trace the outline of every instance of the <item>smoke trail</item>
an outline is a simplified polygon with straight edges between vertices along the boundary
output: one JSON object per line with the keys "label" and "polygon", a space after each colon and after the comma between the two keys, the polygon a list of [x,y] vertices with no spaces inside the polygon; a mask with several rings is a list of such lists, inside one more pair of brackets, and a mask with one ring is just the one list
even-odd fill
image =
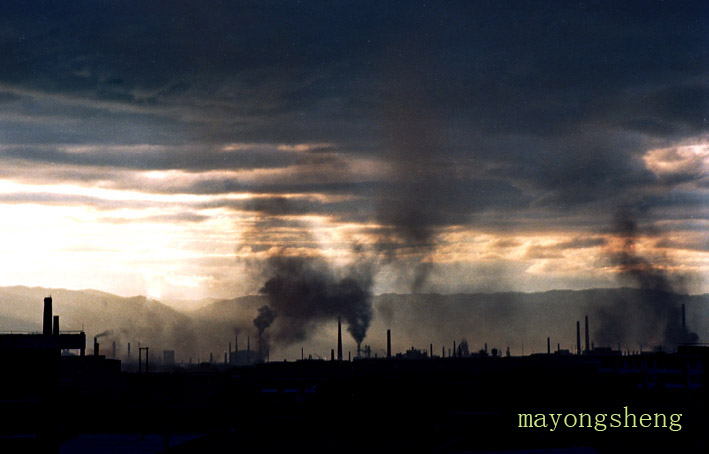
{"label": "smoke trail", "polygon": [[[619,277],[622,281],[640,289],[640,293],[632,294],[598,311],[601,324],[598,334],[601,342],[613,345],[617,342],[633,343],[642,345],[651,342],[672,348],[682,343],[697,342],[698,335],[683,328],[681,320],[681,302],[679,293],[682,289],[682,279],[669,277],[661,266],[654,265],[636,253],[636,245],[640,231],[632,212],[623,209],[617,216],[615,228],[624,241],[622,250],[612,258],[619,269]],[[648,231],[649,234],[657,235],[658,231]]]}
{"label": "smoke trail", "polygon": [[279,315],[274,327],[274,339],[287,345],[307,338],[311,329],[320,324],[341,317],[348,325],[347,329],[358,344],[365,338],[372,317],[371,294],[372,276],[368,266],[353,266],[344,270],[334,270],[324,259],[316,258],[274,256],[268,260],[269,276],[260,292],[268,296],[270,309]]}
{"label": "smoke trail", "polygon": [[269,306],[266,305],[259,307],[257,317],[253,320],[253,324],[257,327],[259,336],[262,336],[266,328],[268,328],[273,322],[275,320],[276,314]]}

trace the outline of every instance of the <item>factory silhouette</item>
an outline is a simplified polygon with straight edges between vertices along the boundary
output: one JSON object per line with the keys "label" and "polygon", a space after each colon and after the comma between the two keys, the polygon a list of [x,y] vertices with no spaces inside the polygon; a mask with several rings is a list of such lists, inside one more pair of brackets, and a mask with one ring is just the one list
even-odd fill
{"label": "factory silhouette", "polygon": [[[125,452],[207,453],[236,452],[372,452],[509,453],[707,452],[707,389],[709,346],[696,343],[687,333],[685,344],[646,351],[633,351],[594,345],[589,335],[589,316],[576,322],[575,351],[563,349],[548,336],[546,353],[516,356],[497,348],[472,349],[466,340],[452,340],[451,345],[392,351],[392,329],[380,334],[387,354],[380,356],[358,342],[355,355],[343,352],[342,321],[337,319],[337,333],[328,358],[314,358],[303,349],[298,361],[272,361],[261,328],[256,339],[235,336],[227,351],[178,364],[175,350],[152,351],[150,345],[125,345],[125,353],[118,359],[116,342],[101,345],[106,332],[95,335],[89,352],[85,331],[60,331],[60,316],[52,314],[52,297],[45,297],[41,333],[0,333],[3,372],[0,376],[0,409],[6,417],[0,428],[1,452],[101,452],[101,445],[127,446]],[[610,413],[625,407],[647,414],[682,414],[681,429],[631,427],[601,432],[567,427],[554,432],[519,425],[520,414],[559,413]],[[688,333],[685,309],[682,304],[681,332]]]}

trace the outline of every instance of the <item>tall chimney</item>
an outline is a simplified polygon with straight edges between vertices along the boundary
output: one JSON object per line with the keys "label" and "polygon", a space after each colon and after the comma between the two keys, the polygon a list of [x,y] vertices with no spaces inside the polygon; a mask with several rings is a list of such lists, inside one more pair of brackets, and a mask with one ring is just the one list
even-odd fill
{"label": "tall chimney", "polygon": [[389,329],[387,329],[387,357],[388,359],[391,358],[391,330]]}
{"label": "tall chimney", "polygon": [[580,325],[580,321],[577,321],[577,354],[580,355],[581,353],[581,348]]}
{"label": "tall chimney", "polygon": [[550,345],[550,337],[547,337],[547,354],[551,354]]}
{"label": "tall chimney", "polygon": [[44,298],[43,326],[43,335],[52,335],[52,297],[50,296]]}
{"label": "tall chimney", "polygon": [[94,337],[94,356],[98,356],[99,354],[99,344],[97,340],[97,337]]}
{"label": "tall chimney", "polygon": [[338,318],[338,329],[337,350],[337,357],[338,361],[342,361],[343,357],[342,352],[342,343],[341,324],[341,320],[339,316]]}
{"label": "tall chimney", "polygon": [[334,361],[335,359],[335,353],[334,349],[331,349],[331,361]]}
{"label": "tall chimney", "polygon": [[589,326],[588,317],[586,314],[585,319],[585,346],[587,354],[591,350],[590,346],[589,337]]}
{"label": "tall chimney", "polygon": [[686,313],[685,304],[683,303],[681,307],[682,309],[682,329],[685,334],[687,329],[686,326]]}
{"label": "tall chimney", "polygon": [[433,346],[431,342],[430,347],[430,358],[433,358],[434,353],[433,352]]}
{"label": "tall chimney", "polygon": [[127,344],[127,358],[130,359],[131,353],[131,345],[129,341]]}
{"label": "tall chimney", "polygon": [[455,358],[457,356],[456,349],[456,344],[454,340],[453,343],[453,357]]}
{"label": "tall chimney", "polygon": [[59,316],[53,316],[53,329],[52,331],[54,336],[58,336],[60,334],[59,323]]}

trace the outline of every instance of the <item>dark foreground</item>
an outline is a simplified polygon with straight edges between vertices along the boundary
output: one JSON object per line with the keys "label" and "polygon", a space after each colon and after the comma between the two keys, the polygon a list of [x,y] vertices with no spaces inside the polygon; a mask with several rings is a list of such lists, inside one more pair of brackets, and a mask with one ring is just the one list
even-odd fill
{"label": "dark foreground", "polygon": [[[7,419],[0,430],[2,453],[29,450],[49,452],[104,452],[239,453],[328,452],[362,453],[383,452],[569,452],[576,453],[659,452],[707,453],[707,347],[692,347],[675,354],[656,353],[631,356],[558,355],[500,358],[375,359],[352,361],[305,361],[263,364],[254,367],[198,366],[143,374],[120,372],[120,362],[92,356],[64,358],[44,354],[18,355],[5,361],[0,409]],[[118,451],[118,445],[133,438],[143,441],[127,451]],[[102,444],[115,444],[114,452],[98,447]],[[153,440],[153,448],[141,448]],[[156,440],[162,440],[162,446],[154,447]]]}

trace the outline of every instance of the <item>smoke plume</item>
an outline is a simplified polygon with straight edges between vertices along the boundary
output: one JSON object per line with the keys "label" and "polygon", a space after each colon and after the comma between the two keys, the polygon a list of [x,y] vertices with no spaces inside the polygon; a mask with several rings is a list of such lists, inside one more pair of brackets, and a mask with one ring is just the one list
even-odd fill
{"label": "smoke plume", "polygon": [[276,314],[269,306],[265,305],[258,308],[258,316],[254,319],[253,324],[257,327],[259,336],[263,335],[265,329],[269,327],[273,322],[275,320]]}
{"label": "smoke plume", "polygon": [[682,343],[698,341],[697,334],[689,331],[682,326],[681,313],[681,297],[678,293],[682,293],[683,281],[679,278],[670,277],[661,265],[653,264],[638,254],[636,246],[640,234],[659,235],[658,231],[650,229],[642,233],[630,211],[623,211],[618,214],[615,227],[617,232],[624,240],[623,249],[612,258],[619,269],[619,278],[624,282],[641,290],[637,297],[627,297],[599,310],[601,326],[597,336],[602,343],[613,345],[618,342],[645,345],[650,342],[672,348]]}
{"label": "smoke plume", "polygon": [[318,325],[341,317],[348,325],[347,329],[357,343],[361,343],[365,337],[372,318],[371,293],[372,277],[368,266],[354,266],[341,270],[336,270],[323,259],[315,258],[274,256],[268,260],[269,277],[259,292],[268,296],[270,314],[278,314],[273,335],[276,341],[287,345],[307,338],[311,329]]}
{"label": "smoke plume", "polygon": [[439,62],[426,59],[418,49],[421,43],[408,40],[397,44],[408,50],[396,65],[387,64],[384,81],[387,95],[381,100],[380,121],[384,135],[382,159],[386,162],[388,177],[375,195],[375,217],[383,229],[379,239],[380,249],[386,261],[404,263],[398,271],[409,279],[411,292],[418,293],[423,290],[434,267],[431,259],[437,248],[437,237],[441,227],[465,222],[475,188],[470,188],[470,182],[461,180],[460,162],[454,164],[451,158],[451,144],[447,141],[445,116],[440,112],[432,96],[434,91],[440,88],[435,80],[430,79],[429,70]]}

